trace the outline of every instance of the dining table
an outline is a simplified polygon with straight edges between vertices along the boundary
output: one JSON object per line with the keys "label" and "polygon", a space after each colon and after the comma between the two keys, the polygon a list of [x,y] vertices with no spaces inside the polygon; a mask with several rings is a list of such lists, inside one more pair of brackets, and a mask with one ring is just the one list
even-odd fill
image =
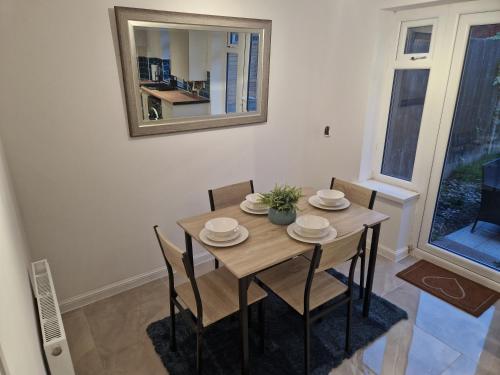
{"label": "dining table", "polygon": [[[257,215],[244,212],[238,204],[210,212],[179,220],[178,224],[185,232],[186,251],[193,265],[193,238],[205,249],[217,259],[238,281],[241,352],[241,374],[246,375],[250,373],[248,311],[247,291],[250,284],[257,274],[274,266],[295,257],[308,252],[314,248],[314,244],[302,242],[291,238],[287,232],[287,226],[276,225],[270,222],[267,215]],[[341,210],[325,210],[314,207],[308,203],[308,198],[315,194],[315,189],[307,187],[302,189],[302,196],[298,203],[298,215],[313,214],[326,218],[337,231],[337,236],[344,236],[357,230],[365,225],[372,230],[365,290],[363,305],[363,317],[368,317],[369,313],[380,231],[382,222],[388,220],[389,216],[362,206],[352,202],[348,208]],[[221,248],[207,245],[200,238],[200,233],[207,221],[219,217],[228,217],[236,219],[238,223],[248,229],[249,235],[245,241],[232,247]]]}

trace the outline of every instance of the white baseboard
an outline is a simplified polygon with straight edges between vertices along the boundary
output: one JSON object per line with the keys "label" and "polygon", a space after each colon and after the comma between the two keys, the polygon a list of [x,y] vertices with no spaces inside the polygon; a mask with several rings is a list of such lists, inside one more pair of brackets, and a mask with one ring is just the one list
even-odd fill
{"label": "white baseboard", "polygon": [[[381,256],[394,262],[398,262],[410,255],[409,254],[409,251],[408,247],[404,247],[396,250],[390,248],[384,245],[379,242],[378,246],[378,250],[377,254]],[[368,239],[367,243],[367,247],[369,253],[370,246],[370,242]]]}
{"label": "white baseboard", "polygon": [[[150,282],[167,276],[166,266],[162,266],[142,274],[137,275],[112,283],[96,289],[71,297],[60,302],[59,306],[62,313],[68,312],[123,292]],[[397,262],[408,256],[408,248],[403,248],[394,250],[379,243],[378,250],[378,254],[392,261]],[[206,253],[195,258],[195,263],[197,270],[202,271],[203,266],[210,264],[213,258],[210,254]],[[368,240],[367,246],[368,250],[370,245]],[[176,282],[179,281],[175,274]]]}
{"label": "white baseboard", "polygon": [[[166,265],[162,267],[159,267],[145,273],[133,276],[104,286],[69,298],[58,303],[62,314],[115,295],[142,285],[147,283],[167,276],[167,272]],[[196,257],[194,263],[197,268],[203,267],[207,263],[212,261],[214,259],[210,254],[206,253]],[[174,272],[175,281],[179,281],[175,274]]]}
{"label": "white baseboard", "polygon": [[468,269],[455,264],[447,260],[432,254],[430,252],[415,248],[412,253],[415,257],[426,260],[436,265],[455,273],[459,275],[467,278],[495,291],[500,293],[500,284]]}

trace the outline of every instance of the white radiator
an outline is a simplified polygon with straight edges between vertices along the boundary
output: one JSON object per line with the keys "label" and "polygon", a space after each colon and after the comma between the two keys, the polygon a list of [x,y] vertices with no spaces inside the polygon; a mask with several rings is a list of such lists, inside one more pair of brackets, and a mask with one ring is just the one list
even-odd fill
{"label": "white radiator", "polygon": [[71,357],[63,325],[50,269],[48,262],[45,259],[32,263],[32,271],[33,281],[38,307],[43,344],[51,375],[73,375],[75,374]]}

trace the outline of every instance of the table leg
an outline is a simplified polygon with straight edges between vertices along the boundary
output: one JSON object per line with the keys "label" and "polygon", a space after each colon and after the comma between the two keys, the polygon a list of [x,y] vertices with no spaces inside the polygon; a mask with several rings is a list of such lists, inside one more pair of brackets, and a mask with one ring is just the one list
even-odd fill
{"label": "table leg", "polygon": [[248,307],[247,292],[248,290],[250,277],[248,276],[243,278],[239,279],[239,296],[240,318],[241,345],[241,363],[242,375],[249,375],[249,346],[248,323]]}
{"label": "table leg", "polygon": [[194,271],[194,263],[193,252],[192,239],[191,235],[187,232],[185,232],[185,243],[186,251],[188,255],[192,266]]}
{"label": "table leg", "polygon": [[380,232],[381,224],[379,223],[372,228],[373,230],[371,241],[369,260],[367,275],[365,291],[365,295],[363,309],[363,316],[368,317],[370,306],[374,275],[375,270],[376,260],[378,249],[379,236]]}

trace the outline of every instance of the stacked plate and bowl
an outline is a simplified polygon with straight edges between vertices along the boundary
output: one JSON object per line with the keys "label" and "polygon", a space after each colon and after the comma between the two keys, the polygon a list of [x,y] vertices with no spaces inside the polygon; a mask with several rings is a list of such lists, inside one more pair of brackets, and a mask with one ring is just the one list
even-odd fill
{"label": "stacked plate and bowl", "polygon": [[345,198],[345,194],[342,191],[330,189],[325,189],[317,191],[316,195],[311,196],[308,201],[314,207],[326,210],[342,210],[348,208],[351,204],[349,200]]}
{"label": "stacked plate and bowl", "polygon": [[258,193],[247,194],[244,201],[240,203],[240,208],[245,212],[259,215],[263,215],[267,214],[269,210],[267,206],[261,202],[262,194]]}
{"label": "stacked plate and bowl", "polygon": [[249,232],[244,226],[240,225],[236,219],[225,217],[218,218],[215,218],[207,221],[200,233],[200,239],[206,244],[216,247],[226,247],[233,246],[242,242],[248,238]]}
{"label": "stacked plate and bowl", "polygon": [[288,234],[293,238],[299,241],[309,243],[324,243],[333,240],[337,235],[337,231],[332,227],[327,219],[320,216],[307,214],[297,217],[296,221],[288,226],[287,229]]}

